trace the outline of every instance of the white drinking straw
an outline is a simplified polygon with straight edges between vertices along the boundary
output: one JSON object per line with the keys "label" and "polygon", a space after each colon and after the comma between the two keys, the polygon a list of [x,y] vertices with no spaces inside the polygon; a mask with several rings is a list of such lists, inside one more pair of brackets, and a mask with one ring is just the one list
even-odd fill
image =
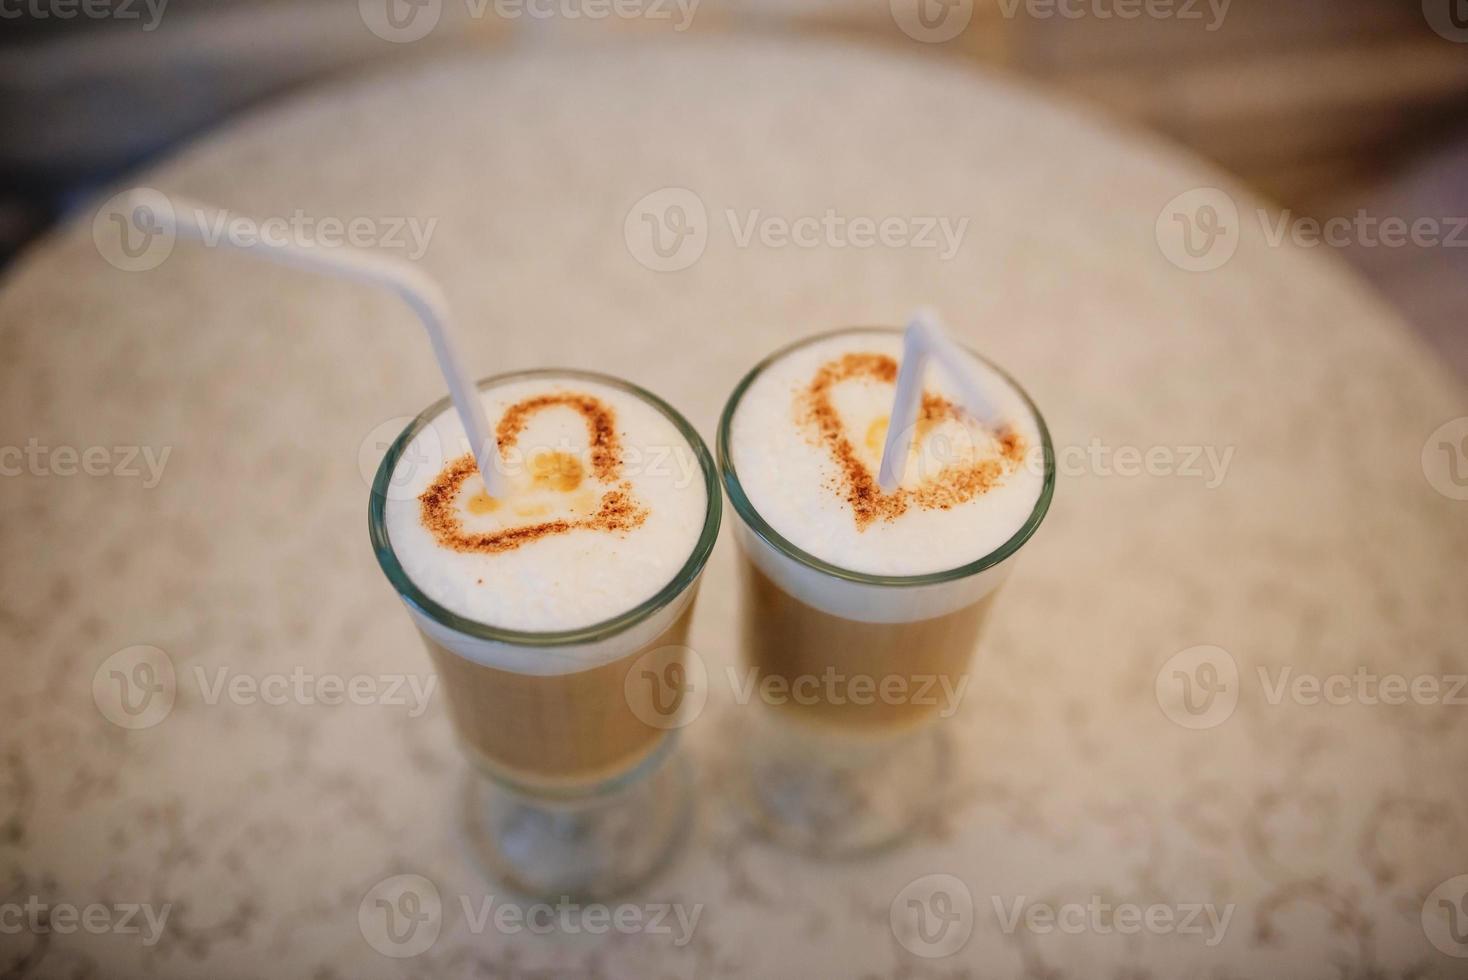
{"label": "white drinking straw", "polygon": [[506,476],[495,464],[499,450],[476,389],[464,366],[464,360],[454,340],[450,310],[441,288],[435,281],[406,262],[350,247],[308,247],[288,242],[266,241],[259,234],[243,239],[222,232],[234,217],[227,212],[178,197],[169,198],[170,208],[158,209],[151,200],[133,191],[124,212],[137,220],[139,209],[146,208],[163,228],[195,240],[222,244],[261,255],[289,265],[340,278],[387,287],[395,292],[416,314],[426,330],[439,367],[468,436],[488,495],[497,498],[507,496],[510,490]]}
{"label": "white drinking straw", "polygon": [[909,317],[903,340],[903,353],[878,476],[878,484],[883,491],[891,492],[899,486],[905,469],[922,398],[922,381],[929,363],[934,360],[944,369],[959,392],[959,402],[967,413],[987,423],[997,422],[997,415],[963,350],[949,337],[932,311],[920,308]]}

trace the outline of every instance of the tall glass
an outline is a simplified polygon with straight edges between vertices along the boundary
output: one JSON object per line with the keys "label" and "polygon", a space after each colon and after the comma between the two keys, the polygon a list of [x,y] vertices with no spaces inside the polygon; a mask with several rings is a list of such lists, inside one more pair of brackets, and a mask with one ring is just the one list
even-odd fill
{"label": "tall glass", "polygon": [[931,808],[950,768],[950,747],[940,720],[958,705],[949,703],[966,688],[970,663],[996,593],[1012,569],[1015,557],[1043,520],[1054,490],[1054,451],[1041,415],[1022,389],[1013,385],[1032,414],[1039,433],[1043,482],[1027,521],[997,549],[963,565],[930,574],[890,576],[868,574],[831,564],[791,543],[765,520],[746,493],[731,451],[731,427],[742,398],[765,369],[790,352],[842,333],[898,332],[881,328],[854,328],[811,337],[775,352],[751,370],[733,391],[720,418],[717,446],[724,485],[735,515],[734,530],[740,549],[740,648],[751,690],[761,692],[745,747],[744,798],[767,834],[799,850],[838,855],[873,850],[895,843]]}
{"label": "tall glass", "polygon": [[401,458],[425,427],[450,407],[447,398],[426,409],[395,440],[378,469],[369,508],[370,535],[380,565],[406,607],[432,659],[461,748],[474,766],[463,798],[463,818],[470,847],[488,872],[528,895],[602,899],[632,887],[657,870],[685,836],[690,806],[687,772],[674,753],[676,717],[682,690],[641,683],[650,665],[662,673],[681,663],[700,576],[717,536],[722,508],[713,462],[701,438],[678,412],[649,392],[615,378],[588,372],[549,370],[501,375],[479,381],[480,389],[522,379],[586,379],[630,393],[662,413],[688,441],[706,489],[707,510],[697,542],[676,575],[651,598],[611,619],[582,628],[545,632],[507,630],[458,616],[431,599],[408,577],[394,552],[384,517],[391,481]]}

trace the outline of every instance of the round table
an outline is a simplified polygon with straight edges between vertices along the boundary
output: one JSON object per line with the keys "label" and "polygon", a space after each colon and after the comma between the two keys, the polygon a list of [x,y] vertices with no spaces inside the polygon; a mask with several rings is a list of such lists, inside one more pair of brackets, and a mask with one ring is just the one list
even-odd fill
{"label": "round table", "polygon": [[[734,548],[726,533],[706,574],[692,640],[716,678],[708,707],[683,736],[700,787],[695,832],[674,866],[619,907],[494,915],[519,901],[479,877],[456,834],[462,763],[439,699],[413,696],[429,662],[368,549],[364,476],[404,418],[441,396],[441,380],[410,313],[390,295],[182,243],[154,267],[130,272],[86,213],[23,255],[0,290],[0,400],[7,475],[0,482],[0,619],[5,678],[0,690],[0,909],[41,908],[36,921],[0,933],[0,968],[51,976],[696,976],[1031,977],[1462,976],[1468,865],[1468,697],[1452,680],[1466,671],[1468,520],[1454,448],[1468,399],[1369,290],[1329,255],[1274,240],[1261,204],[1221,175],[1151,139],[945,63],[798,42],[680,41],[481,57],[322,88],[243,119],[139,176],[134,183],[319,231],[362,217],[382,248],[414,252],[405,219],[432,230],[419,264],[446,285],[476,373],[554,364],[611,371],[662,394],[710,438],[725,394],[758,357],[800,335],[841,324],[898,322],[920,303],[940,309],[957,335],[1020,377],[1046,415],[1061,455],[1056,504],[996,606],[967,696],[951,723],[957,754],[940,805],[900,850],[830,864],[773,849],[745,826],[726,795],[745,714],[731,690]],[[430,889],[437,903],[381,899],[384,879]],[[1420,685],[1403,698],[1383,696],[1390,675]]]}

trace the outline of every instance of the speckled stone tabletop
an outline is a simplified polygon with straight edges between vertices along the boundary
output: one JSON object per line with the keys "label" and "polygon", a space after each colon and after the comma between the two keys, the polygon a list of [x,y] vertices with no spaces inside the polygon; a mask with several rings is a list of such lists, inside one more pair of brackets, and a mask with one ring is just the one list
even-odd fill
{"label": "speckled stone tabletop", "polygon": [[[603,928],[576,909],[547,931],[478,915],[486,900],[513,904],[472,868],[454,827],[463,768],[438,698],[414,699],[430,667],[367,545],[365,476],[396,428],[442,392],[418,326],[392,296],[183,243],[145,270],[109,249],[106,220],[84,214],[20,258],[0,292],[0,527],[0,974],[7,977],[810,976],[911,977],[1463,977],[1468,955],[1468,617],[1468,399],[1381,302],[1324,250],[1274,243],[1259,201],[1192,159],[1003,83],[933,62],[827,46],[691,41],[469,59],[327,88],[243,118],[130,182],[264,216],[366,221],[379,246],[412,254],[407,218],[432,231],[418,262],[446,285],[476,373],[552,364],[609,370],[663,394],[710,437],[725,394],[756,358],[799,335],[841,324],[896,322],[919,302],[943,310],[956,333],[1022,378],[1053,427],[1062,467],[1053,511],[1000,598],[952,736],[958,749],[941,804],[900,850],[850,863],[822,863],[775,850],[746,828],[726,800],[731,752],[747,721],[724,683],[684,737],[702,795],[690,846],[627,906],[698,911],[695,928]],[[692,642],[719,675],[732,658],[733,542],[724,536],[706,575]],[[416,905],[421,942],[376,921],[407,883],[434,900]],[[330,681],[376,686],[361,697],[329,697]]]}

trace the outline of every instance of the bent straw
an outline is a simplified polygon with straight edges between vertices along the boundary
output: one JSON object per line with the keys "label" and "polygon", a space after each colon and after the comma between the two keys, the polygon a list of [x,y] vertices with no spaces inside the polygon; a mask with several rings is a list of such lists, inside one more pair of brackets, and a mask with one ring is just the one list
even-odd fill
{"label": "bent straw", "polygon": [[909,317],[903,340],[903,354],[878,475],[879,487],[886,492],[896,490],[905,470],[922,397],[922,381],[929,361],[938,361],[960,392],[960,404],[970,415],[988,423],[997,422],[997,415],[969,363],[965,353],[944,331],[936,315],[930,311],[919,309]]}
{"label": "bent straw", "polygon": [[[285,242],[265,242],[258,235],[246,242],[216,233],[232,219],[230,213],[181,198],[170,197],[171,208],[152,217],[177,234],[208,243],[221,242],[230,247],[259,254],[291,266],[344,279],[387,287],[396,293],[422,321],[455,407],[465,428],[488,495],[497,498],[507,496],[510,490],[506,476],[494,465],[499,451],[477,391],[464,366],[464,361],[454,339],[449,306],[438,283],[404,261],[349,247],[313,248]],[[127,214],[149,205],[134,191]]]}

